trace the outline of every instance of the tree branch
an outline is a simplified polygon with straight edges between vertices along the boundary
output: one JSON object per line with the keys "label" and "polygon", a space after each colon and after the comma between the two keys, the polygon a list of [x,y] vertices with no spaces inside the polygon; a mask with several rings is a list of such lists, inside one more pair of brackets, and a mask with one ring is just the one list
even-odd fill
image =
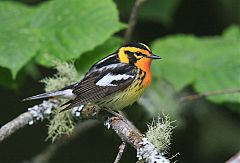
{"label": "tree branch", "polygon": [[52,110],[59,106],[60,102],[59,100],[57,100],[51,99],[47,101],[43,101],[41,104],[33,106],[34,107],[28,108],[28,111],[22,114],[17,117],[0,128],[0,142],[2,141],[18,130],[29,124],[30,125],[37,121],[42,120],[46,118],[51,114]]}
{"label": "tree branch", "polygon": [[227,89],[223,90],[211,91],[203,93],[193,95],[187,96],[180,98],[181,103],[182,102],[196,100],[201,98],[215,95],[230,94],[234,93],[238,93],[240,92],[240,88],[236,88],[232,89]]}
{"label": "tree branch", "polygon": [[136,0],[131,12],[130,19],[129,17],[128,27],[126,31],[125,32],[124,37],[125,43],[127,43],[131,41],[131,39],[134,29],[135,26],[137,21],[138,13],[141,7],[144,3],[147,0]]}
{"label": "tree branch", "polygon": [[232,157],[227,161],[225,162],[228,163],[239,163],[240,161],[240,152],[237,153],[237,154]]}
{"label": "tree branch", "polygon": [[[89,104],[84,107],[74,108],[71,111],[73,116],[80,119],[97,119],[104,122],[105,126],[113,129],[118,136],[124,141],[129,143],[133,147],[137,150],[137,158],[140,160],[144,160],[147,162],[152,163],[156,162],[157,163],[169,163],[169,160],[165,158],[161,152],[142,134],[140,132],[126,117],[120,115],[109,113],[106,109],[102,109],[95,105]],[[2,127],[0,129],[0,137],[2,141],[10,135],[17,131],[19,129],[27,125],[28,124],[32,124],[40,120],[47,118],[52,112],[55,109],[61,104],[60,100],[49,99],[51,100],[45,101],[41,104],[28,109],[28,112],[22,114]],[[49,150],[54,150],[53,148]]]}
{"label": "tree branch", "polygon": [[[102,109],[95,105],[89,105],[84,107],[81,111],[81,117],[83,117],[89,119],[96,118],[104,122],[105,126],[114,130],[116,134],[120,137],[122,141],[124,141],[128,143],[137,150],[137,156],[138,160],[143,160],[149,163],[169,163],[170,161],[164,157],[162,153],[142,134],[140,132],[126,117],[121,115],[121,114],[118,115],[109,113],[109,111],[105,109]],[[75,113],[72,114],[76,115]]]}

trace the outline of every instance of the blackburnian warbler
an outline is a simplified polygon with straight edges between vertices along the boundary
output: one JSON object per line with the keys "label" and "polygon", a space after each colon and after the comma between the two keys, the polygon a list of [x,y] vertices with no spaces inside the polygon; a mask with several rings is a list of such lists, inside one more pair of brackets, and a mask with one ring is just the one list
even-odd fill
{"label": "blackburnian warbler", "polygon": [[124,108],[129,105],[133,104],[144,92],[146,88],[150,85],[152,77],[150,69],[151,61],[154,59],[160,59],[160,57],[153,54],[148,46],[142,43],[130,43],[126,45],[121,47],[114,53],[106,57],[94,64],[86,74],[84,78],[79,82],[56,91],[41,94],[26,98],[25,100],[29,100],[52,97],[62,97],[67,98],[70,100],[66,109],[83,106],[88,103],[92,103],[96,104],[101,107],[108,108],[115,110],[119,110]]}

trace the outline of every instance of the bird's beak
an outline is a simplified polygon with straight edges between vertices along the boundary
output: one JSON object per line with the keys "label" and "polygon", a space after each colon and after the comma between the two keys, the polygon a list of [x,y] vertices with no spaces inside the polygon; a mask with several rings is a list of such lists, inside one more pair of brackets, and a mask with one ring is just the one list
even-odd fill
{"label": "bird's beak", "polygon": [[147,58],[154,59],[160,59],[162,58],[152,53],[151,54],[150,56],[147,56]]}

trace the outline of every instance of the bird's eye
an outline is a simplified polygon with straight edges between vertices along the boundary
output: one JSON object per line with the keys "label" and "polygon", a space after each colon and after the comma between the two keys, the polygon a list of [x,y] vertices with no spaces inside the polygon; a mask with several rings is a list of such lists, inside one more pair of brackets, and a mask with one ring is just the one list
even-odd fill
{"label": "bird's eye", "polygon": [[139,60],[139,59],[143,58],[143,56],[141,52],[135,52],[134,54],[135,58]]}
{"label": "bird's eye", "polygon": [[143,53],[139,52],[134,53],[138,56],[142,56],[142,54]]}

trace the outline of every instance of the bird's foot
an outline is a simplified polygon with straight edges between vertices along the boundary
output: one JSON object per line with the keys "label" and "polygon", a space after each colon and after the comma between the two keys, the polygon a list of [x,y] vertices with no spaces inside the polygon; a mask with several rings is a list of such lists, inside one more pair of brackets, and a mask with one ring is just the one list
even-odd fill
{"label": "bird's foot", "polygon": [[72,113],[75,117],[79,118],[81,114],[81,112],[84,107],[84,105],[79,105],[81,106],[77,106],[72,109]]}
{"label": "bird's foot", "polygon": [[107,108],[105,108],[103,109],[115,117],[111,117],[112,119],[117,118],[122,119],[120,120],[125,120],[126,119],[124,113],[120,111],[115,111],[111,109]]}

